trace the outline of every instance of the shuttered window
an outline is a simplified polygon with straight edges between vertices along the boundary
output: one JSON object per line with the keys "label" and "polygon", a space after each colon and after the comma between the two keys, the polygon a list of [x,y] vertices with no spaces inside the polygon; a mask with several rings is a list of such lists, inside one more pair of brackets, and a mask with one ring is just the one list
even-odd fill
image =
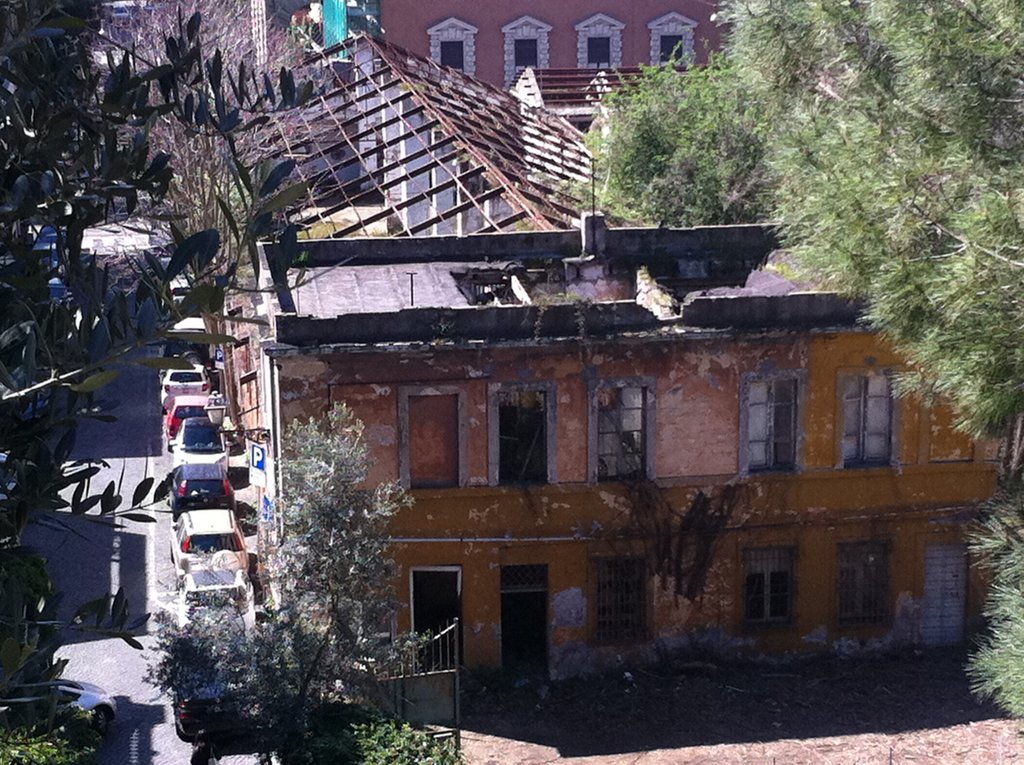
{"label": "shuttered window", "polygon": [[892,451],[892,398],[889,378],[883,374],[851,376],[844,378],[842,383],[843,431],[842,453],[844,465],[882,464],[890,462]]}

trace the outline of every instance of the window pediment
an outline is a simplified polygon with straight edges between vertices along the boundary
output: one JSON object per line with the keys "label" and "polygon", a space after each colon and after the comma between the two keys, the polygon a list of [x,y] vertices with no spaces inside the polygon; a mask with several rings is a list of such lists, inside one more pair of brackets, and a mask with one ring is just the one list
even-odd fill
{"label": "window pediment", "polygon": [[428,35],[435,35],[457,31],[465,34],[474,35],[479,31],[478,28],[455,17],[449,17],[427,29]]}
{"label": "window pediment", "polygon": [[542,32],[546,33],[552,31],[552,26],[534,17],[528,15],[524,15],[508,23],[501,28],[502,32],[507,33],[518,33],[524,36],[533,36]]}
{"label": "window pediment", "polygon": [[685,28],[694,28],[698,26],[698,22],[683,15],[677,12],[669,12],[655,19],[648,23],[648,28],[655,31],[664,32],[675,32]]}
{"label": "window pediment", "polygon": [[574,28],[579,32],[594,32],[612,30],[621,30],[625,27],[624,23],[606,14],[600,13],[591,16],[576,24]]}

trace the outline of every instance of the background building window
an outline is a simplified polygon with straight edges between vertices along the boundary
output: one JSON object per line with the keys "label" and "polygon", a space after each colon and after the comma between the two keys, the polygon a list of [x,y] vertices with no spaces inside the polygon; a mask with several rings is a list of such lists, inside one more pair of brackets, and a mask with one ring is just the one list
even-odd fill
{"label": "background building window", "polygon": [[455,41],[442,41],[440,44],[440,63],[444,66],[446,66],[460,70],[464,70],[464,43],[460,40]]}
{"label": "background building window", "polygon": [[798,387],[796,378],[750,381],[747,390],[747,444],[749,469],[754,470],[794,468],[796,462],[797,394]]}
{"label": "background building window", "polygon": [[575,25],[577,36],[577,67],[582,68],[614,68],[622,65],[622,31],[626,25],[614,18],[605,14],[598,13]]}
{"label": "background building window", "polygon": [[672,59],[673,55],[680,57],[684,56],[684,50],[682,46],[684,39],[682,35],[660,35],[659,40],[659,63],[667,63]]}
{"label": "background building window", "polygon": [[523,38],[514,41],[514,61],[515,69],[517,73],[528,67],[536,67],[538,64],[538,40],[535,38]]}
{"label": "background building window", "polygon": [[587,40],[587,65],[591,68],[608,68],[611,64],[611,42],[610,37],[604,36],[599,37],[589,37]]}
{"label": "background building window", "polygon": [[549,67],[549,33],[553,27],[538,19],[527,15],[518,18],[502,27],[504,38],[504,71],[506,87],[510,87],[526,67],[543,68]]}
{"label": "background building window", "polygon": [[611,558],[596,560],[596,579],[597,583],[596,638],[601,641],[620,642],[636,640],[644,637],[646,632],[646,564],[642,558]]}
{"label": "background building window", "polygon": [[461,70],[470,75],[475,75],[475,37],[478,29],[474,26],[451,16],[426,30],[429,37],[430,58],[440,64]]}
{"label": "background building window", "polygon": [[848,376],[842,380],[843,414],[844,420],[842,450],[844,465],[873,464],[884,464],[890,461],[892,450],[892,399],[889,378],[883,374]]}
{"label": "background building window", "polygon": [[647,25],[650,31],[650,64],[666,63],[674,53],[681,60],[685,62],[692,61],[694,54],[694,34],[697,22],[676,12],[670,12],[653,20]]}
{"label": "background building window", "polygon": [[598,471],[598,479],[642,478],[645,474],[645,389],[638,386],[602,387],[596,390]]}
{"label": "background building window", "polygon": [[498,390],[498,483],[546,482],[547,478],[547,397],[544,390],[516,390]]}
{"label": "background building window", "polygon": [[792,609],[794,586],[794,549],[785,547],[746,550],[744,554],[745,583],[744,587],[745,617],[746,621],[756,623],[788,621],[792,616]]}
{"label": "background building window", "polygon": [[889,588],[888,567],[888,544],[879,542],[859,542],[839,544],[838,588],[839,610],[838,616],[841,623],[875,623],[883,621],[887,617]]}

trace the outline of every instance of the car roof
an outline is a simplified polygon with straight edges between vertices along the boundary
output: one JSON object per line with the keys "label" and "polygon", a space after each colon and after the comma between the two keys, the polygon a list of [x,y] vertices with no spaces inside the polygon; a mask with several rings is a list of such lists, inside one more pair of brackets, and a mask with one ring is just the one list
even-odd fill
{"label": "car roof", "polygon": [[219,463],[185,463],[174,469],[174,480],[191,479],[222,479],[227,477],[226,471],[223,465]]}
{"label": "car roof", "polygon": [[224,533],[235,530],[233,512],[229,509],[213,508],[183,512],[180,517],[185,525],[189,527],[192,533]]}

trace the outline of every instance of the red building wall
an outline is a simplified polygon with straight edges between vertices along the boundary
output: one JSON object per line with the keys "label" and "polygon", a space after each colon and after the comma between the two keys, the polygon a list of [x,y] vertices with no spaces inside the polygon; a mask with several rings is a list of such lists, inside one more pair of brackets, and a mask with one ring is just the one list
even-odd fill
{"label": "red building wall", "polygon": [[627,2],[597,2],[585,0],[520,0],[511,3],[491,0],[468,3],[463,0],[383,0],[382,5],[382,26],[388,40],[425,57],[430,57],[428,29],[441,21],[453,17],[477,27],[476,44],[476,77],[500,87],[504,87],[504,41],[503,26],[524,15],[529,15],[552,26],[549,36],[551,68],[575,68],[577,64],[577,33],[574,25],[597,13],[603,13],[625,24],[622,34],[622,66],[650,64],[650,31],[647,23],[673,10],[697,22],[694,32],[694,47],[698,64],[706,60],[708,51],[718,49],[721,43],[721,28],[710,19],[717,9],[714,4],[695,0],[631,0]]}

